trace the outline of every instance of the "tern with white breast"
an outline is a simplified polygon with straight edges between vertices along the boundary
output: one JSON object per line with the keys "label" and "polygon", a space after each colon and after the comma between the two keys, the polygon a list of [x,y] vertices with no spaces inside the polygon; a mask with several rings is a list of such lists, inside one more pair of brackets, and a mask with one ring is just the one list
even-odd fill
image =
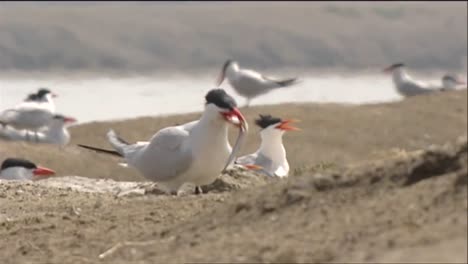
{"label": "tern with white breast", "polygon": [[257,151],[251,154],[238,158],[235,163],[251,169],[258,170],[270,176],[283,177],[287,177],[289,172],[289,164],[286,156],[286,152],[283,143],[282,137],[286,131],[296,131],[301,129],[289,124],[298,120],[283,120],[277,117],[273,117],[270,115],[260,115],[260,118],[255,121],[257,125],[261,128],[260,134],[261,138],[261,144]]}
{"label": "tern with white breast", "polygon": [[37,180],[46,178],[55,174],[55,171],[48,168],[38,166],[29,160],[17,158],[8,158],[4,160],[0,168],[0,179],[5,180]]}
{"label": "tern with white breast", "polygon": [[70,140],[70,134],[67,128],[67,125],[74,123],[77,121],[75,118],[63,116],[64,115],[54,115],[50,121],[48,126],[44,129],[38,132],[34,132],[29,130],[17,130],[13,128],[6,126],[0,126],[0,139],[8,140],[13,141],[23,141],[37,143],[41,143],[58,145],[63,146],[68,144]]}
{"label": "tern with white breast", "polygon": [[231,86],[242,96],[247,99],[246,106],[249,107],[251,99],[274,90],[280,88],[292,86],[298,82],[298,78],[291,78],[280,80],[268,77],[250,69],[241,69],[238,64],[238,63],[232,60],[227,60],[224,65],[216,83],[219,88],[226,77]]}
{"label": "tern with white breast", "polygon": [[452,90],[456,90],[460,85],[464,85],[467,83],[454,76],[449,74],[445,74],[442,79],[442,86],[441,90],[446,91]]}
{"label": "tern with white breast", "polygon": [[[185,183],[191,183],[197,185],[196,192],[201,192],[199,186],[208,185],[215,181],[225,167],[233,161],[235,157],[228,140],[228,122],[240,128],[240,134],[245,134],[248,127],[242,114],[237,108],[235,100],[222,89],[213,89],[206,94],[205,108],[200,119],[181,125],[163,128],[158,132],[147,142],[140,142],[136,144],[130,144],[118,137],[114,131],[110,130],[107,135],[108,140],[115,150],[107,150],[81,144],[78,146],[124,157],[128,165],[135,168],[146,178],[156,182],[169,192],[174,193]],[[234,150],[238,146],[237,142]]]}
{"label": "tern with white breast", "polygon": [[384,73],[391,73],[392,75],[393,82],[397,91],[401,96],[408,97],[413,96],[430,93],[436,91],[435,89],[431,89],[431,86],[429,84],[419,81],[414,80],[406,71],[404,63],[396,63],[384,69]]}
{"label": "tern with white breast", "polygon": [[4,125],[8,125],[18,129],[26,129],[36,131],[42,127],[47,126],[54,115],[55,111],[55,106],[52,99],[55,95],[49,89],[42,88],[34,95],[30,94],[27,99],[15,107],[11,109],[4,110],[0,115],[0,123]]}

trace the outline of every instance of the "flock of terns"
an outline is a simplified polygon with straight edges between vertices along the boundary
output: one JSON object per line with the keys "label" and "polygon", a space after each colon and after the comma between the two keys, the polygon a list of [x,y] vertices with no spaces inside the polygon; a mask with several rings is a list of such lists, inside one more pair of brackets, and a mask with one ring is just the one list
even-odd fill
{"label": "flock of terns", "polygon": [[[107,133],[107,138],[113,149],[109,150],[82,144],[77,145],[83,148],[121,157],[126,161],[121,166],[135,168],[147,179],[155,182],[169,193],[176,193],[183,184],[190,183],[195,185],[195,193],[203,193],[201,186],[213,183],[228,167],[239,166],[257,171],[273,177],[288,177],[289,167],[282,139],[284,132],[300,130],[292,124],[298,120],[283,119],[269,115],[260,115],[254,122],[260,129],[261,144],[256,152],[242,157],[236,157],[248,129],[248,123],[239,109],[235,100],[222,89],[216,88],[209,91],[205,96],[205,107],[200,119],[185,124],[163,128],[146,141],[131,144],[119,137],[115,131],[111,130]],[[76,122],[76,119],[56,113],[53,98],[57,96],[48,89],[42,88],[30,95],[14,108],[5,110],[0,113],[0,139],[6,140],[65,145],[71,140],[67,125]],[[216,83],[218,88],[226,78],[230,84],[238,94],[245,98],[247,108],[252,99],[279,88],[291,86],[299,82],[297,78],[278,80],[261,74],[252,70],[240,68],[237,62],[229,60],[224,64]],[[435,87],[413,79],[406,71],[404,63],[396,63],[383,70],[391,74],[397,92],[404,97],[413,96],[438,91],[452,90],[466,83],[450,75],[443,76],[441,86]],[[33,180],[45,178],[55,174],[54,170],[38,166],[32,162],[19,158],[7,158],[2,164],[0,170],[0,179],[17,180]],[[233,149],[228,140],[228,125],[233,125],[240,130]]]}

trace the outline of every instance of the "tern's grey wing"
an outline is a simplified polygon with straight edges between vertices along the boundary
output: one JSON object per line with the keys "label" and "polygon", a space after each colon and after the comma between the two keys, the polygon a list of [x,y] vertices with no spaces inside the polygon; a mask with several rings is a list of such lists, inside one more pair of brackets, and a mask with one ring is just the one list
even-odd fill
{"label": "tern's grey wing", "polygon": [[4,128],[0,128],[0,138],[5,140],[16,141],[24,141],[28,142],[41,143],[46,141],[46,139],[45,134],[40,132],[36,133],[32,131],[28,130],[17,130],[11,127],[2,127]]}
{"label": "tern's grey wing", "polygon": [[257,157],[257,154],[255,153],[253,153],[248,155],[242,156],[236,159],[235,164],[247,165],[251,164],[255,164],[255,161]]}
{"label": "tern's grey wing", "polygon": [[161,130],[152,137],[149,144],[144,147],[135,160],[136,166],[138,168],[142,171],[144,175],[153,180],[158,181],[170,180],[171,179],[178,176],[189,168],[192,162],[192,156],[190,147],[188,143],[189,136],[189,132],[181,127],[170,127]]}
{"label": "tern's grey wing", "polygon": [[266,93],[279,85],[275,83],[270,81],[265,80],[262,75],[256,72],[248,70],[242,70],[235,79],[230,82],[234,89],[240,94],[247,97],[252,97],[260,95]]}
{"label": "tern's grey wing", "polygon": [[268,175],[272,176],[274,175],[274,171],[272,171],[273,167],[273,161],[269,158],[260,153],[253,153],[239,158],[236,160],[236,164],[249,165],[257,165],[262,167],[263,169],[259,170],[261,171]]}
{"label": "tern's grey wing", "polygon": [[272,160],[264,155],[260,153],[259,153],[256,158],[255,161],[255,165],[258,165],[262,167],[269,172],[272,170],[273,164],[273,160]]}
{"label": "tern's grey wing", "polygon": [[9,109],[4,111],[0,116],[0,121],[4,122],[13,126],[20,129],[26,128],[27,129],[34,129],[45,126],[48,124],[53,116],[53,113],[47,109],[37,108],[38,109],[30,108],[20,110],[14,109]]}
{"label": "tern's grey wing", "polygon": [[403,82],[398,88],[399,93],[403,95],[404,96],[411,96],[418,95],[431,92],[433,90],[426,88],[424,88],[422,84],[414,82]]}

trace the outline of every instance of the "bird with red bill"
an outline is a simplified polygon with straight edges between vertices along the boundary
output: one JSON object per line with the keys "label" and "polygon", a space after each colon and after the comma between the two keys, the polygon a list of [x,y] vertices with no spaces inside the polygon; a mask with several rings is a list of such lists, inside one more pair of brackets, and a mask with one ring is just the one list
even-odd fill
{"label": "bird with red bill", "polygon": [[251,154],[240,157],[235,162],[235,164],[245,167],[245,168],[261,172],[270,176],[287,177],[289,172],[289,164],[286,156],[286,152],[283,143],[283,134],[287,131],[300,131],[301,129],[292,124],[300,121],[296,119],[283,119],[269,115],[260,115],[259,118],[255,120],[256,125],[260,127],[261,144],[257,151]]}
{"label": "bird with red bill", "polygon": [[55,171],[51,169],[44,167],[39,166],[32,162],[28,160],[19,158],[8,158],[3,161],[0,170],[0,179],[7,180],[38,180],[47,178],[51,176],[55,175]]}
{"label": "bird with red bill", "polygon": [[[78,144],[81,147],[104,153],[123,157],[128,165],[137,169],[147,179],[158,182],[158,186],[171,193],[176,193],[183,184],[192,182],[196,187],[196,191],[200,194],[201,186],[211,184],[218,178],[223,169],[234,160],[240,147],[240,143],[248,130],[248,125],[243,115],[237,107],[236,101],[222,89],[212,89],[205,96],[205,107],[200,119],[180,125],[163,128],[153,135],[149,141],[144,141],[131,144],[120,137],[112,130],[107,133],[107,137],[114,150],[104,149],[82,144]],[[228,125],[233,125],[239,129],[239,135],[234,147],[230,146],[228,139]]]}

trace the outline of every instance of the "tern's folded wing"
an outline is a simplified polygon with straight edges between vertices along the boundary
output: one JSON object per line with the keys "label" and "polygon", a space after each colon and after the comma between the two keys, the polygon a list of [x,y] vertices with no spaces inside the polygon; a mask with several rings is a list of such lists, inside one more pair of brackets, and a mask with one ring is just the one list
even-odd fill
{"label": "tern's folded wing", "polygon": [[149,144],[147,145],[139,158],[138,163],[139,168],[149,177],[153,178],[153,180],[160,181],[168,180],[178,176],[189,168],[192,162],[192,155],[189,142],[189,132],[181,127],[170,127],[161,130],[153,136]]}
{"label": "tern's folded wing", "polygon": [[235,164],[248,165],[254,165],[257,157],[257,154],[255,153],[253,153],[248,155],[242,156],[236,159]]}

